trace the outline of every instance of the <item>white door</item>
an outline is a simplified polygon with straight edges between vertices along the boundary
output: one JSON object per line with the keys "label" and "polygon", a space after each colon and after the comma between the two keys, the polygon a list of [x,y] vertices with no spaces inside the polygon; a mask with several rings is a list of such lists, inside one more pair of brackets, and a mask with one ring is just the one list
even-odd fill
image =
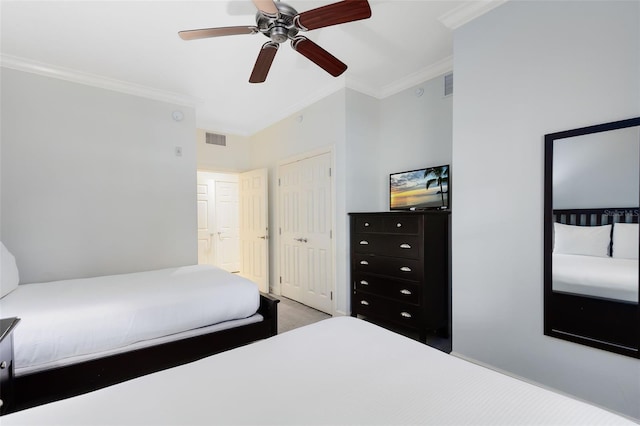
{"label": "white door", "polygon": [[331,202],[332,198],[331,177],[331,153],[326,153],[299,161],[283,165],[279,169],[280,230],[281,288],[282,295],[324,312],[331,313],[333,284]]}
{"label": "white door", "polygon": [[268,176],[267,169],[260,169],[240,174],[239,178],[240,188],[240,231],[241,275],[257,283],[261,292],[269,293],[269,248],[268,209]]}
{"label": "white door", "polygon": [[239,213],[238,198],[238,175],[232,174],[197,171],[197,213],[198,235],[198,264],[209,264],[217,266],[231,272],[238,272],[240,263],[240,248],[238,222]]}
{"label": "white door", "polygon": [[238,201],[239,197],[238,188],[238,182],[232,182],[217,180],[215,182],[215,227],[216,231],[213,237],[215,241],[215,264],[224,269],[230,272],[240,272],[239,210]]}
{"label": "white door", "polygon": [[209,196],[209,185],[205,179],[200,179],[200,175],[198,176],[197,191],[197,222],[198,254],[198,264],[214,264],[212,245],[212,232],[210,229],[211,220],[210,219]]}

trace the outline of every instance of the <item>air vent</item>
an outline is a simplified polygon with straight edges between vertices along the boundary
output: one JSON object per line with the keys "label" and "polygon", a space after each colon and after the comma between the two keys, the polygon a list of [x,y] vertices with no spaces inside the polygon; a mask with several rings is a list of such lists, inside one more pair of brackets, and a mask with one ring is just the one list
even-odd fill
{"label": "air vent", "polygon": [[448,96],[453,94],[453,73],[449,73],[444,76],[444,96]]}
{"label": "air vent", "polygon": [[206,144],[209,144],[222,146],[226,146],[226,137],[227,136],[213,133],[206,132]]}

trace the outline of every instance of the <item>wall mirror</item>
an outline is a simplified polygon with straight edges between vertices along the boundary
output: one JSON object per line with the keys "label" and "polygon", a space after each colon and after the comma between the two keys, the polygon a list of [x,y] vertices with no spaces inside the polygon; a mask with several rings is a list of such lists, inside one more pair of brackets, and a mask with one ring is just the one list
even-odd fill
{"label": "wall mirror", "polygon": [[638,260],[639,240],[638,218],[640,199],[640,117],[607,123],[545,135],[544,265],[544,334],[554,337],[633,357],[640,358],[640,286]]}

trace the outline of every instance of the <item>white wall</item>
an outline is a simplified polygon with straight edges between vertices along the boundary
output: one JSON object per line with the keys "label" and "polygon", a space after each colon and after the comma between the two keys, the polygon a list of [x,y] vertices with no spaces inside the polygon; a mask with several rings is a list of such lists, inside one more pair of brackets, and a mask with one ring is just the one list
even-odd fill
{"label": "white wall", "polygon": [[[22,283],[128,272],[197,263],[195,195],[196,185],[195,122],[193,109],[69,82],[3,68],[1,84],[2,120],[1,230],[3,241],[16,256]],[[180,122],[172,121],[171,112],[178,109],[184,111],[185,119]],[[182,157],[175,156],[175,146],[182,146]]]}
{"label": "white wall", "polygon": [[632,117],[640,115],[640,2],[556,2],[511,1],[455,31],[454,36],[455,89],[453,147],[453,348],[455,352],[640,419],[640,360],[622,356],[549,337],[543,335],[543,137],[548,133]]}
{"label": "white wall", "polygon": [[[196,134],[196,146],[197,166],[198,170],[222,171],[227,172],[241,172],[248,171],[250,167],[250,160],[251,156],[250,149],[250,140],[248,137],[226,134],[226,146],[206,144],[206,134],[207,130],[201,129],[197,129]],[[219,133],[215,131],[210,131],[213,133]]]}

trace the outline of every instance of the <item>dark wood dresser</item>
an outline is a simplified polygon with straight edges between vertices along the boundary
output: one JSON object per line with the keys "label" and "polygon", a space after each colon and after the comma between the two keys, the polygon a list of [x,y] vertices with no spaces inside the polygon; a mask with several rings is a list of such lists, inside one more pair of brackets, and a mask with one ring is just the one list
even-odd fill
{"label": "dark wood dresser", "polygon": [[435,333],[442,337],[450,337],[450,212],[446,211],[414,212],[350,213],[351,244],[351,316],[361,316],[378,324],[416,333],[419,340],[426,343],[427,335]]}

